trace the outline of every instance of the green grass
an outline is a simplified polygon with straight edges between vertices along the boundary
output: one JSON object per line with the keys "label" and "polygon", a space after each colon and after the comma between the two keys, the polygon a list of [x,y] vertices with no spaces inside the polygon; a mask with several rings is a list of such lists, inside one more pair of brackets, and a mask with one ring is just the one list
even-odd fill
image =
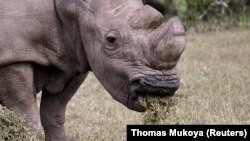
{"label": "green grass", "polygon": [[[235,29],[230,31],[202,33],[192,33],[187,35],[188,41],[187,47],[178,65],[178,69],[182,81],[180,89],[177,91],[178,99],[177,103],[171,109],[167,116],[168,119],[163,123],[168,124],[250,124],[250,36],[250,29]],[[87,79],[70,102],[67,109],[67,116],[65,125],[67,134],[79,141],[94,141],[98,140],[105,141],[126,141],[126,124],[143,124],[144,114],[135,112],[128,109],[119,103],[112,99],[110,95],[105,91],[98,81],[94,77],[91,73]]]}
{"label": "green grass", "polygon": [[32,134],[25,126],[24,120],[18,118],[18,116],[12,112],[11,112],[5,108],[4,109],[1,105],[0,107],[0,141],[35,141],[35,135]]}

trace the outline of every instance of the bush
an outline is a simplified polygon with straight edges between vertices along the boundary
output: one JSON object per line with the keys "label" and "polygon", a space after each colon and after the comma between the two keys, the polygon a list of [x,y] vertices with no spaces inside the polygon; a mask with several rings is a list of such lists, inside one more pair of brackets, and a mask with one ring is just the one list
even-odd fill
{"label": "bush", "polygon": [[[209,25],[213,26],[215,25],[211,25],[214,23],[218,24],[216,25],[215,26],[221,26],[219,25],[227,26],[222,28],[227,28],[233,26],[249,26],[250,20],[250,10],[249,6],[250,4],[250,0],[144,0],[144,3],[150,5],[154,7],[164,14],[167,20],[170,17],[178,15],[182,20],[186,28],[194,27],[201,22],[206,23],[205,25]],[[213,27],[208,27],[209,29],[213,29]]]}
{"label": "bush", "polygon": [[25,127],[25,125],[24,121],[20,119],[12,112],[11,112],[5,108],[1,106],[0,107],[0,141],[34,141],[36,140],[34,135]]}

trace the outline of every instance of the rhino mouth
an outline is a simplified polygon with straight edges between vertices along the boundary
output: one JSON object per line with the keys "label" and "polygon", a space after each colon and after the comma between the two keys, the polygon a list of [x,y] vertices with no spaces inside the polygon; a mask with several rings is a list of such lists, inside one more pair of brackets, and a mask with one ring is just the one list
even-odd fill
{"label": "rhino mouth", "polygon": [[142,76],[132,79],[130,89],[130,93],[128,97],[128,101],[127,102],[128,108],[139,112],[144,112],[147,108],[146,96],[148,95],[153,96],[167,96],[173,95],[180,85],[180,80],[177,74],[173,74],[171,75],[157,76]]}

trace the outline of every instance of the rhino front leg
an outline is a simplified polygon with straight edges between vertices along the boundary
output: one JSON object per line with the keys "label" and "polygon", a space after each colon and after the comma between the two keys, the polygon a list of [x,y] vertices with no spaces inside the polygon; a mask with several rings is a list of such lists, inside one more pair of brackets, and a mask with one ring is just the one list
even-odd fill
{"label": "rhino front leg", "polygon": [[43,126],[45,134],[45,140],[48,141],[68,141],[67,137],[66,136],[64,128],[65,116],[66,106],[68,102],[72,97],[79,87],[86,77],[88,73],[77,76],[71,80],[65,88],[63,92],[58,94],[51,94],[47,91],[43,89],[41,104],[40,110],[42,126]]}
{"label": "rhino front leg", "polygon": [[29,128],[30,128],[35,131],[39,130],[38,129],[38,112],[35,95],[34,79],[33,66],[30,64],[19,63],[21,64],[16,64],[5,66],[0,68],[0,104],[1,104],[17,114],[25,120]]}

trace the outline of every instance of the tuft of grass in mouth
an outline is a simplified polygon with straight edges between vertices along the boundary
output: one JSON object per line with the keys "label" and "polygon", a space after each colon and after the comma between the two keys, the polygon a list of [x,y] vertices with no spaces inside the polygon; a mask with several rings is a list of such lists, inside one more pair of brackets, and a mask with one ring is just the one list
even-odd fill
{"label": "tuft of grass in mouth", "polygon": [[171,96],[155,96],[147,95],[146,97],[147,109],[144,115],[144,119],[143,120],[144,124],[166,124],[170,122],[168,119],[168,116],[169,114],[173,109],[177,102],[180,97],[180,96],[175,95]]}

